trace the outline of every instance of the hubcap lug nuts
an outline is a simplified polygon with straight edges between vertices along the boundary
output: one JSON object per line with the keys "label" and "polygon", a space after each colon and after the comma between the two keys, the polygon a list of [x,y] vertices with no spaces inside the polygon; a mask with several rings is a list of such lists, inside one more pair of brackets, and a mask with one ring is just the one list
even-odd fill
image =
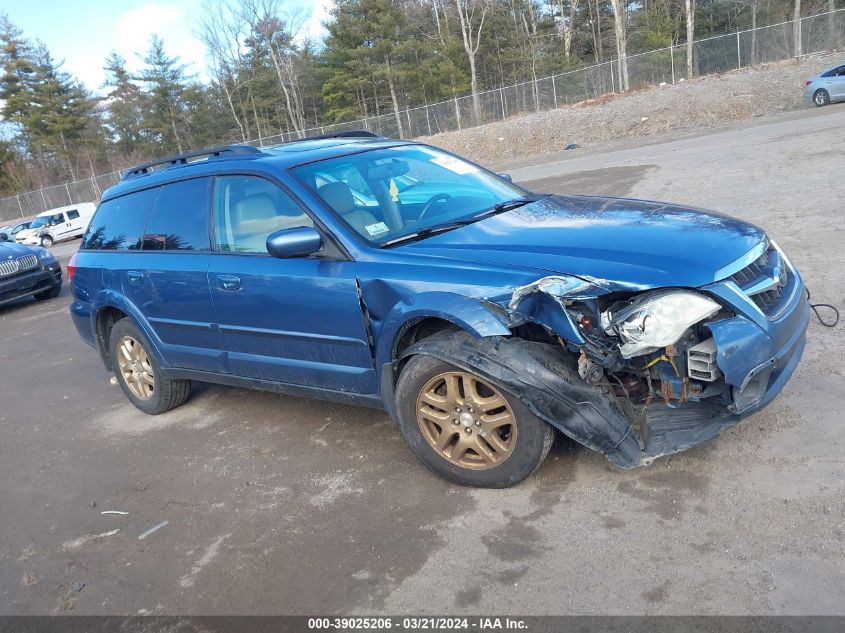
{"label": "hubcap lug nuts", "polygon": [[458,419],[453,419],[452,423],[456,425],[459,423]]}
{"label": "hubcap lug nuts", "polygon": [[473,433],[472,432],[472,429],[470,428],[466,428],[466,432],[469,434]]}
{"label": "hubcap lug nuts", "polygon": [[476,426],[480,426],[480,424],[481,424],[479,420],[476,420],[475,423]]}

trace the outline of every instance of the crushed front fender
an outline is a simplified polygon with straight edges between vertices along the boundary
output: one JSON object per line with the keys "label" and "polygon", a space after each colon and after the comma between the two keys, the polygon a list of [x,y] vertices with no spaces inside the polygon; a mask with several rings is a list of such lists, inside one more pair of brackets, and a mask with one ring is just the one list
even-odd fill
{"label": "crushed front fender", "polygon": [[632,468],[641,465],[642,454],[629,422],[615,403],[597,388],[584,382],[579,376],[573,360],[565,355],[562,349],[551,345],[498,336],[476,339],[468,334],[452,332],[429,337],[405,350],[402,358],[417,354],[429,355],[467,371],[474,372],[516,396],[536,415],[572,439],[595,451],[605,454],[612,463],[621,468]]}

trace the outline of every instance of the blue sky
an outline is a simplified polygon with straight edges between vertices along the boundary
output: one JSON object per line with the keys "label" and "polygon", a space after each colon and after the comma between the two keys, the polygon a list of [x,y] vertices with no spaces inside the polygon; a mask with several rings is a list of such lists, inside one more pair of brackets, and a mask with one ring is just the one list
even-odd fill
{"label": "blue sky", "polygon": [[[0,12],[5,12],[30,40],[42,40],[57,60],[65,60],[64,69],[79,79],[92,91],[98,91],[105,77],[102,67],[107,56],[113,49],[125,57],[130,70],[136,71],[141,65],[136,53],[146,51],[151,34],[158,34],[164,41],[167,53],[180,58],[198,78],[207,79],[204,47],[194,34],[207,6],[220,0],[0,0]],[[314,39],[324,33],[321,25],[331,4],[329,0],[286,0],[285,5],[292,11],[301,12],[307,20],[303,30]]]}

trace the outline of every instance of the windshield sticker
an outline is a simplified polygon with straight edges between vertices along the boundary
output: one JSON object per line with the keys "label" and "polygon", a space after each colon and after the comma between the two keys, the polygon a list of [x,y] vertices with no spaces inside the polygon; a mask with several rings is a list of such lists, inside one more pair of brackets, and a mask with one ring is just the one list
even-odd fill
{"label": "windshield sticker", "polygon": [[478,172],[478,168],[470,164],[451,156],[438,156],[432,160],[432,162],[459,175],[463,175]]}
{"label": "windshield sticker", "polygon": [[365,230],[372,236],[380,235],[384,233],[389,232],[389,227],[385,223],[381,221],[376,223],[365,226]]}
{"label": "windshield sticker", "polygon": [[395,183],[393,178],[390,178],[389,191],[390,197],[393,202],[399,202],[399,191],[397,186]]}

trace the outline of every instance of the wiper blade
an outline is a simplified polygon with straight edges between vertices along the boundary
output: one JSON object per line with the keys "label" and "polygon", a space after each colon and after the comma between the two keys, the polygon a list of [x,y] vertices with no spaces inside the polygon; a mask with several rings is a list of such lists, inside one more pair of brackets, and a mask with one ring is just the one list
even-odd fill
{"label": "wiper blade", "polygon": [[538,197],[533,197],[529,198],[518,198],[498,203],[493,206],[492,210],[499,213],[518,208],[534,202],[540,198]]}
{"label": "wiper blade", "polygon": [[513,199],[496,204],[492,207],[473,216],[452,222],[431,226],[409,234],[389,240],[379,244],[379,248],[383,248],[403,243],[419,240],[433,235],[452,230],[474,223],[491,216],[524,206],[550,194],[543,194],[538,196]]}
{"label": "wiper blade", "polygon": [[466,220],[457,222],[432,226],[406,235],[382,242],[378,247],[383,248],[407,242],[415,241],[426,237],[458,228],[467,224]]}

